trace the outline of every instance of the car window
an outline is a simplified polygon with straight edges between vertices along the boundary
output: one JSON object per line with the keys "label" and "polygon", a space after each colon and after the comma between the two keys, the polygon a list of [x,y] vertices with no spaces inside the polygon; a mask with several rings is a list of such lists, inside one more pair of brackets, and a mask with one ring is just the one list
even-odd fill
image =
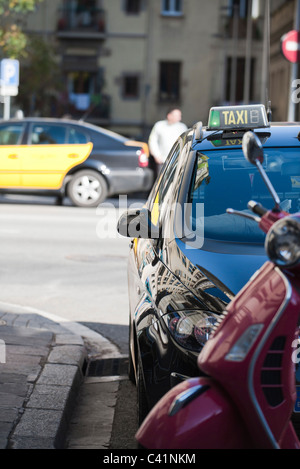
{"label": "car window", "polygon": [[34,124],[31,129],[31,132],[29,138],[29,144],[35,144],[39,145],[44,144],[62,144],[66,143],[66,127],[57,125],[45,124]]}
{"label": "car window", "polygon": [[0,125],[0,145],[16,145],[21,143],[21,140],[25,125],[26,124],[16,123],[12,124]]}
{"label": "car window", "polygon": [[124,141],[126,141],[126,139],[119,139],[114,136],[113,133],[110,135],[103,132],[99,130],[100,131],[93,131],[89,132],[91,138],[95,146],[96,146],[101,149],[104,149],[108,151],[120,150],[120,149],[124,150]]}
{"label": "car window", "polygon": [[[199,204],[204,204],[204,237],[210,239],[256,243],[262,243],[265,236],[254,221],[245,218],[227,214],[225,209],[230,208],[251,213],[247,208],[248,201],[252,199],[260,203],[268,209],[274,208],[274,202],[257,169],[246,161],[241,150],[233,150],[226,152],[220,151],[198,153],[196,165],[194,171],[189,197],[192,207],[190,218],[190,228],[197,233],[199,218]],[[290,213],[294,213],[300,210],[300,173],[299,150],[294,148],[266,148],[264,152],[265,156],[264,167],[272,183],[280,198],[282,209]]]}
{"label": "car window", "polygon": [[78,130],[74,128],[70,128],[68,138],[68,143],[73,144],[84,144],[88,142],[89,141],[85,133]]}
{"label": "car window", "polygon": [[160,180],[159,187],[155,196],[154,201],[151,212],[151,218],[153,223],[157,225],[159,221],[161,222],[166,210],[170,206],[166,203],[169,198],[172,191],[173,184],[176,171],[178,164],[179,157],[180,151],[180,144],[177,144],[173,150],[170,154],[167,161],[166,160],[165,168]]}

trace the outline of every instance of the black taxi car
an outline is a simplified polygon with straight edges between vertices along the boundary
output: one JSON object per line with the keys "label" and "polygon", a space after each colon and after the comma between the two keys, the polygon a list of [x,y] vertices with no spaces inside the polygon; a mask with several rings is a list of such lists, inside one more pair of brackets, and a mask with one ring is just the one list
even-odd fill
{"label": "black taxi car", "polygon": [[27,118],[0,121],[0,193],[25,193],[56,196],[62,200],[67,195],[74,205],[82,207],[95,207],[105,200],[108,196],[150,190],[153,183],[153,172],[148,165],[148,145],[143,142],[133,141],[119,134],[85,122],[65,119],[45,118]]}
{"label": "black taxi car", "polygon": [[140,209],[129,209],[121,216],[118,226],[119,233],[132,238],[128,265],[130,322],[130,358],[129,375],[137,383],[140,420],[169,388],[181,379],[199,374],[196,363],[197,357],[220,313],[266,259],[264,248],[264,236],[255,222],[245,217],[234,216],[226,212],[227,207],[247,212],[247,202],[252,199],[271,209],[273,205],[273,200],[256,168],[245,160],[242,150],[242,138],[246,130],[253,130],[263,143],[265,157],[264,167],[280,198],[283,209],[293,214],[300,210],[300,124],[271,124],[268,120],[265,107],[261,105],[212,108],[207,128],[199,123],[185,133],[176,141],[144,207]]}

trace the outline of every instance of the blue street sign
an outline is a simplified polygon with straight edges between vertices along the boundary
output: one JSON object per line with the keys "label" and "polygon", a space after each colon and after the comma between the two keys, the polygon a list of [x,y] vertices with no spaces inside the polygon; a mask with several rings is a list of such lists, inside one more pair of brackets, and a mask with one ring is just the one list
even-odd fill
{"label": "blue street sign", "polygon": [[18,60],[10,59],[3,59],[1,60],[0,71],[0,80],[1,80],[0,84],[3,86],[9,86],[18,87],[19,85],[19,62]]}

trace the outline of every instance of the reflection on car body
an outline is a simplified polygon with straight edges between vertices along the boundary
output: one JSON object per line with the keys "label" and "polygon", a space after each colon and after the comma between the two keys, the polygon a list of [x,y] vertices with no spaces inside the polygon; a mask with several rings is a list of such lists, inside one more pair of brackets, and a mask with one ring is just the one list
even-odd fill
{"label": "reflection on car body", "polygon": [[104,201],[107,196],[117,194],[128,194],[133,192],[150,190],[153,182],[152,172],[148,167],[148,148],[146,143],[133,141],[117,134],[87,123],[61,119],[30,118],[19,120],[0,121],[0,191],[5,192],[11,192],[40,193],[52,195],[69,196],[74,205],[86,207],[93,207]]}
{"label": "reflection on car body", "polygon": [[[268,124],[264,106],[245,106],[243,113],[244,126],[233,117],[242,109],[233,107],[228,115],[233,122],[227,126],[222,118],[223,108],[214,108],[207,127],[196,126],[185,133],[175,143],[143,209],[125,212],[120,219],[118,227],[119,233],[130,237],[130,223],[145,230],[136,233],[129,255],[128,271],[130,320],[130,377],[137,382],[140,420],[166,391],[178,380],[186,376],[196,376],[199,372],[196,362],[198,354],[208,337],[213,324],[221,319],[223,310],[259,267],[265,262],[264,239],[254,222],[245,218],[230,216],[225,210],[230,207],[247,213],[247,202],[253,199],[270,209],[274,206],[272,198],[261,183],[257,169],[244,159],[241,146],[243,133],[250,128],[258,135],[264,145],[265,169],[279,194],[285,209],[292,213],[299,211],[300,187],[294,182],[300,175],[299,151],[300,147],[299,135],[300,125]],[[256,123],[249,125],[252,117]]]}

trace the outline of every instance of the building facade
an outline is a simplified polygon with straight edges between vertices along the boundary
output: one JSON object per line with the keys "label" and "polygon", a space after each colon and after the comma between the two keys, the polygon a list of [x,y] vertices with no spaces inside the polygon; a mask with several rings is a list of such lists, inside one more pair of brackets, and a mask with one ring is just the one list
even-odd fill
{"label": "building facade", "polygon": [[[181,108],[184,122],[189,126],[200,120],[206,125],[210,106],[228,103],[259,102],[267,98],[262,91],[266,75],[263,59],[265,2],[258,0],[215,0],[211,2],[204,0],[44,0],[28,18],[25,32],[39,36],[55,47],[56,60],[60,68],[62,85],[53,112],[58,116],[67,114],[77,118],[82,118],[135,138],[147,138],[154,122],[165,117],[167,110],[175,106]],[[276,26],[272,25],[273,54],[271,100],[276,103],[276,114],[283,120],[284,96],[277,97],[279,84],[278,75],[282,59],[274,53],[279,32],[274,29],[283,29],[289,25]],[[295,1],[278,2],[274,3],[274,18],[284,2],[292,10],[291,5]],[[22,69],[20,85],[22,87]],[[277,17],[282,20],[280,12]]]}
{"label": "building facade", "polygon": [[[284,35],[295,28],[296,17],[297,13],[297,0],[272,0],[271,5],[270,49],[270,98],[272,103],[273,115],[273,120],[284,121],[288,120],[289,114],[289,107],[291,102],[294,89],[292,85],[292,65],[284,56],[281,50],[281,41]],[[297,103],[294,115],[296,121],[300,119],[299,104]]]}

